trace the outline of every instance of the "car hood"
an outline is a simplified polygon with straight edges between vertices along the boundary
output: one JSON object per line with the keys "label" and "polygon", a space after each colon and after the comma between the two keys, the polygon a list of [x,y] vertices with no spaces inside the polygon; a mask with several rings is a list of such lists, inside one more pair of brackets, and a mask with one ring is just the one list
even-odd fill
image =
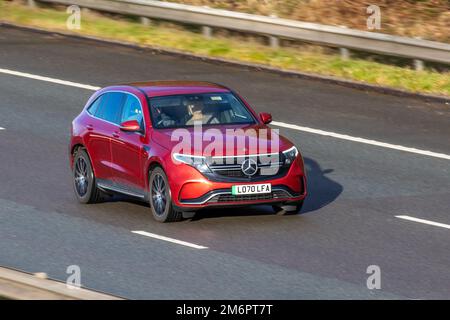
{"label": "car hood", "polygon": [[[169,150],[179,149],[181,143],[187,147],[190,142],[191,150],[184,150],[180,153],[189,154],[199,154],[200,152],[194,150],[194,144],[197,143],[201,151],[201,155],[215,156],[224,155],[242,155],[268,153],[283,151],[288,149],[294,145],[290,141],[279,134],[277,129],[272,129],[265,125],[257,124],[252,125],[203,126],[202,131],[196,130],[192,127],[171,129],[154,129],[152,135],[152,140],[165,148]],[[219,155],[219,150],[223,151]],[[238,143],[239,140],[244,142]]]}

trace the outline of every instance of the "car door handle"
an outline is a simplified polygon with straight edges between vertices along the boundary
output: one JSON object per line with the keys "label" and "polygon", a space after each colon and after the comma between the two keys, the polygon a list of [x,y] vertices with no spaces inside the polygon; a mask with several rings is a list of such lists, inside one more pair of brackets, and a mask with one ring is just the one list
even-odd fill
{"label": "car door handle", "polygon": [[94,129],[93,125],[88,124],[87,127],[86,125],[87,130],[93,130]]}
{"label": "car door handle", "polygon": [[113,137],[118,138],[120,137],[120,134],[118,132],[114,132],[112,135]]}

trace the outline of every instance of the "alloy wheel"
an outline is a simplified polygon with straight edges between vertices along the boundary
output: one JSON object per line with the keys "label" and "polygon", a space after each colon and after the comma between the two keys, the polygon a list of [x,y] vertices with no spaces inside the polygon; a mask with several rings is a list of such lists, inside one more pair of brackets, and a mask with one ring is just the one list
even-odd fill
{"label": "alloy wheel", "polygon": [[88,175],[88,167],[86,161],[83,157],[79,157],[76,161],[75,166],[75,178],[74,176],[76,190],[79,196],[82,197],[87,193],[88,188],[89,184]]}
{"label": "alloy wheel", "polygon": [[152,190],[151,194],[152,200],[152,205],[156,214],[159,215],[163,215],[166,209],[167,203],[167,195],[166,184],[163,177],[159,174],[157,174],[154,178],[152,184]]}

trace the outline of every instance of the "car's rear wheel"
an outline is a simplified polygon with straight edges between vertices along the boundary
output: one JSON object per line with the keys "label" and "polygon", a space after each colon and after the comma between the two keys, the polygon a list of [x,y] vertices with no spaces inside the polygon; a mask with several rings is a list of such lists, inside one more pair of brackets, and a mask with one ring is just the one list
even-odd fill
{"label": "car's rear wheel", "polygon": [[279,215],[291,215],[295,214],[300,213],[301,210],[303,205],[304,201],[300,201],[298,202],[289,204],[281,206],[273,205],[272,207],[275,212]]}
{"label": "car's rear wheel", "polygon": [[96,185],[95,177],[89,157],[87,153],[84,149],[78,149],[74,155],[73,176],[73,182],[76,198],[82,203],[93,203],[100,202],[102,198],[102,192]]}
{"label": "car's rear wheel", "polygon": [[168,180],[166,175],[161,167],[155,167],[151,172],[149,180],[149,193],[150,191],[149,200],[151,209],[154,219],[160,222],[171,222],[178,221],[182,219],[182,212],[174,209],[171,196]]}

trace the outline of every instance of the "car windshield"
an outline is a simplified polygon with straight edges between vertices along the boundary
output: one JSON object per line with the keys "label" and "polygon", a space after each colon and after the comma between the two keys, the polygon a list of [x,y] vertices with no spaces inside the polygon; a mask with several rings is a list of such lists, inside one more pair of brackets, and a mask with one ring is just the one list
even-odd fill
{"label": "car windshield", "polygon": [[251,124],[255,123],[255,119],[245,105],[231,93],[205,93],[201,94],[191,94],[156,97],[150,99],[150,110],[154,128],[164,128],[185,127],[192,126],[196,123],[200,122],[204,125],[237,124]]}

